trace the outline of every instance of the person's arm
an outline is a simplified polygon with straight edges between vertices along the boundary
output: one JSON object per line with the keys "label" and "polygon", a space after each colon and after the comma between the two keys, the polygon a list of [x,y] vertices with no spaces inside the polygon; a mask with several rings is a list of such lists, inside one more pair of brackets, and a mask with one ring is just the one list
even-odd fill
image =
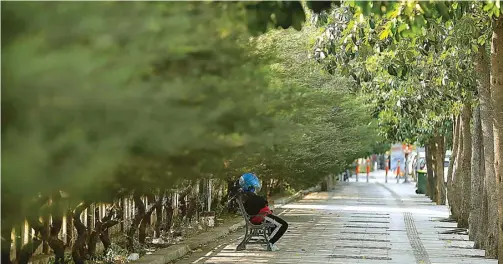
{"label": "person's arm", "polygon": [[268,206],[268,202],[264,197],[260,196],[257,195],[258,198],[257,199],[259,203],[262,208]]}
{"label": "person's arm", "polygon": [[[270,206],[269,205],[268,200],[265,198],[260,196],[261,199],[263,204],[262,208]],[[271,214],[273,211],[269,209]]]}

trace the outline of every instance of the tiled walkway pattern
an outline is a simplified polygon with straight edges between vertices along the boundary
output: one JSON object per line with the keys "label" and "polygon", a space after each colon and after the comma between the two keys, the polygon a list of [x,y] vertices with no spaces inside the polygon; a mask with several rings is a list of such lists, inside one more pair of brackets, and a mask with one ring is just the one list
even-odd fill
{"label": "tiled walkway pattern", "polygon": [[278,243],[281,250],[277,252],[267,252],[259,245],[250,245],[246,251],[235,252],[242,231],[228,237],[212,250],[195,254],[178,262],[179,264],[192,263],[320,263],[395,263],[399,264],[418,263],[491,263],[496,264],[498,260],[484,259],[484,251],[472,249],[473,243],[468,240],[468,236],[463,234],[443,234],[455,230],[456,224],[443,221],[448,215],[446,206],[437,206],[424,196],[415,194],[413,184],[397,184],[394,179],[384,184],[384,173],[379,171],[373,174],[369,183],[361,180],[365,178],[361,176],[359,182],[340,183],[330,192],[314,193],[297,202],[283,206],[281,214],[289,223],[290,229]]}

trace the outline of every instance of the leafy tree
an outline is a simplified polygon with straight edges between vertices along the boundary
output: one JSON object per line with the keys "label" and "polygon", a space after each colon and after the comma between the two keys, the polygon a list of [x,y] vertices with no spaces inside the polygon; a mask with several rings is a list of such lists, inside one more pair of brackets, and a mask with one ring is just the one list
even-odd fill
{"label": "leafy tree", "polygon": [[331,173],[338,173],[345,169],[355,158],[373,153],[372,149],[378,138],[375,132],[375,124],[369,126],[371,119],[368,111],[360,98],[348,92],[347,88],[350,84],[347,79],[323,73],[319,64],[309,59],[310,38],[316,34],[316,28],[306,27],[300,32],[290,31],[272,31],[258,38],[258,56],[272,60],[269,67],[272,98],[276,98],[276,118],[280,124],[272,146],[263,146],[258,149],[249,149],[232,161],[229,169],[234,171],[243,168],[255,171],[265,179],[274,179],[295,188],[300,188],[312,185]]}
{"label": "leafy tree", "polygon": [[[472,155],[470,139],[470,107],[475,89],[475,77],[485,76],[478,71],[476,75],[472,65],[475,59],[472,55],[484,46],[490,26],[487,18],[494,18],[494,25],[501,25],[501,6],[498,1],[482,3],[458,2],[409,2],[405,3],[391,2],[357,2],[350,2],[338,18],[346,18],[341,24],[348,27],[334,32],[342,32],[346,46],[356,45],[357,49],[348,47],[341,53],[340,49],[335,58],[328,57],[328,61],[335,61],[327,64],[328,71],[333,71],[335,66],[343,66],[342,71],[346,70],[345,74],[353,75],[358,86],[376,76],[369,75],[368,68],[352,61],[367,61],[358,57],[367,57],[369,49],[363,44],[366,40],[381,53],[383,49],[394,51],[388,57],[387,71],[390,75],[404,78],[404,71],[408,80],[411,74],[428,72],[429,67],[415,67],[412,71],[404,64],[391,55],[408,56],[407,51],[396,52],[402,42],[407,40],[412,43],[413,50],[421,51],[425,57],[433,45],[437,59],[448,67],[430,65],[444,76],[438,88],[448,88],[441,99],[437,104],[446,100],[456,102],[456,98],[448,94],[457,90],[462,96],[464,118],[458,126],[463,131],[457,135],[464,139],[455,141],[464,146],[459,152],[463,155],[458,156],[461,166],[453,175],[454,181],[450,193],[462,199],[458,202],[450,198],[454,216],[458,218],[462,226],[468,225],[468,218],[470,195],[470,156]],[[417,126],[407,124],[409,119],[395,118],[396,110],[384,115],[387,127],[399,128],[394,123],[404,124],[399,134],[411,138],[432,133],[421,129],[410,134]],[[495,165],[496,176],[492,177],[490,173],[486,182],[494,182],[488,185],[488,202],[492,207],[491,211],[495,212],[495,204],[502,205],[493,186],[498,185],[501,168]],[[493,76],[499,76],[499,53],[494,44],[500,34],[495,27],[491,33],[493,37],[492,68]],[[439,115],[459,112],[459,105],[451,110],[433,108],[435,115]],[[495,256],[495,241],[490,239],[487,256]],[[489,135],[485,141],[486,145],[494,143],[495,153],[500,146],[499,139],[491,140]],[[383,99],[388,100],[388,96],[376,101],[378,111],[383,115]],[[492,90],[498,97],[502,87],[495,80]],[[483,127],[489,127],[492,113],[486,112]],[[327,51],[319,49],[319,58],[326,57],[332,50]],[[486,96],[481,98],[481,104],[486,105],[491,104]],[[494,123],[500,118],[499,111],[494,110]],[[369,21],[364,28],[358,27],[358,22]],[[320,15],[324,21],[328,21],[326,14],[322,11]],[[491,173],[492,167],[490,160],[486,166]],[[490,219],[502,219],[492,213]],[[376,44],[376,39],[383,40],[380,44]],[[393,87],[393,95],[396,90],[400,85]],[[386,79],[377,80],[382,85]],[[486,152],[491,152],[489,147],[485,146]],[[401,112],[404,107],[397,103]],[[501,234],[492,224],[493,230]],[[472,183],[482,180],[478,177]],[[425,76],[421,76],[419,81],[423,81]],[[461,196],[454,194],[461,191]],[[436,124],[430,121],[426,124]],[[390,136],[398,135],[393,132]],[[427,118],[434,117],[428,114]]]}
{"label": "leafy tree", "polygon": [[[219,4],[203,3],[67,3],[2,3],[2,24],[7,27],[16,26],[18,30],[6,30],[2,32],[3,41],[2,156],[2,236],[8,238],[12,226],[19,223],[26,217],[37,219],[39,210],[32,209],[50,202],[60,190],[69,195],[70,206],[74,208],[84,200],[86,205],[101,201],[110,201],[123,193],[145,193],[154,188],[171,187],[182,179],[196,179],[204,172],[223,166],[223,159],[249,141],[258,141],[268,136],[275,123],[267,112],[268,100],[262,96],[268,87],[259,61],[250,59],[249,49],[238,44],[246,34],[238,22],[224,15],[225,11]],[[8,262],[8,251],[4,249],[2,258]],[[79,215],[83,209],[81,205],[75,213]],[[41,233],[39,239],[46,240],[46,236]],[[74,261],[82,261],[78,255]]]}
{"label": "leafy tree", "polygon": [[[182,185],[181,196],[191,192],[195,182],[206,177],[227,178],[231,174],[248,170],[258,171],[267,180],[297,188],[316,184],[329,174],[340,172],[352,159],[371,152],[376,139],[373,126],[360,98],[346,92],[347,79],[324,74],[319,65],[309,59],[309,43],[304,37],[316,33],[312,27],[301,32],[273,32],[250,42],[248,30],[254,23],[252,14],[262,17],[256,6],[277,6],[266,27],[285,26],[292,21],[298,29],[305,15],[299,3],[120,3],[2,3],[2,20],[4,93],[2,99],[2,174],[2,236],[8,243],[2,243],[2,261],[10,263],[10,231],[26,217],[36,234],[32,244],[24,246],[18,262],[25,264],[42,241],[49,242],[56,254],[56,263],[65,262],[62,241],[57,239],[63,215],[73,218],[77,232],[77,241],[73,246],[72,257],[77,264],[94,255],[98,236],[107,248],[111,244],[106,230],[121,220],[114,218],[121,206],[113,206],[94,228],[84,226],[79,218],[86,208],[91,215],[94,203],[112,203],[123,197],[134,197],[136,214],[127,232],[130,251],[137,233],[140,243],[145,237],[145,222],[169,189]],[[53,216],[53,229],[48,233],[38,218]],[[151,206],[147,207],[139,197],[147,196]],[[294,37],[298,40],[289,44],[287,37]],[[227,170],[223,163],[230,160]]]}

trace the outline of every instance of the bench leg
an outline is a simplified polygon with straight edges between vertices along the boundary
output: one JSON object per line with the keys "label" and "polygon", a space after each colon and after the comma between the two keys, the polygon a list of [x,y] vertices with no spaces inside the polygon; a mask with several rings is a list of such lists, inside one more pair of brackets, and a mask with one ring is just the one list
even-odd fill
{"label": "bench leg", "polygon": [[238,245],[237,250],[238,251],[244,250],[246,249],[246,245],[252,237],[253,236],[250,232],[250,234],[247,234],[241,243]]}
{"label": "bench leg", "polygon": [[245,235],[241,243],[237,246],[236,250],[239,251],[245,250],[246,248],[246,244],[250,238],[251,237],[251,233],[249,233],[249,230],[247,224],[246,226],[245,229],[246,227]]}
{"label": "bench leg", "polygon": [[267,231],[265,228],[263,231],[263,236],[265,240],[267,248],[267,251],[272,251],[272,247],[270,242],[269,241],[269,237],[267,233]]}

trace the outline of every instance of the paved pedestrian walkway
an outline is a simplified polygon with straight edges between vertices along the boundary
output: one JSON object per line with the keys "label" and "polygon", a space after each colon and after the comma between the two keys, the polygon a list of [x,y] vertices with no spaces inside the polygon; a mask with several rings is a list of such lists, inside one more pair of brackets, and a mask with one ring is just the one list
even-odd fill
{"label": "paved pedestrian walkway", "polygon": [[497,260],[484,259],[484,251],[472,249],[473,243],[469,241],[467,235],[455,233],[456,223],[441,221],[448,216],[448,209],[444,206],[437,206],[424,196],[415,194],[414,184],[397,184],[394,177],[389,179],[388,183],[384,183],[384,172],[379,171],[372,173],[367,184],[365,175],[359,177],[359,182],[355,182],[355,176],[348,182],[341,182],[331,191],[310,194],[300,201],[282,206],[281,214],[289,223],[290,229],[278,243],[280,251],[268,252],[258,245],[248,245],[248,250],[237,252],[235,249],[242,235],[242,231],[214,243],[177,262],[178,264],[195,263],[358,263],[398,263],[402,264],[415,263],[427,264],[432,263],[497,263]]}

